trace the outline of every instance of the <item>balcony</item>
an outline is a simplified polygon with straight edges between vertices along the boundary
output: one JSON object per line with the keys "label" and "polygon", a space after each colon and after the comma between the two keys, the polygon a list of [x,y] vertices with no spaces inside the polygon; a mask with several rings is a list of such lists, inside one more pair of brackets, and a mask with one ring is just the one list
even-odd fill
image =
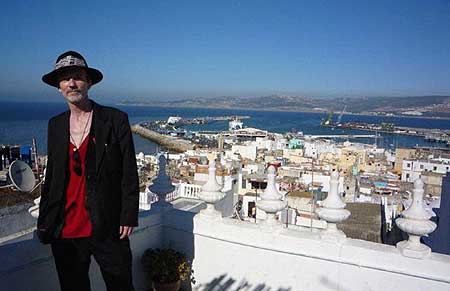
{"label": "balcony", "polygon": [[[280,224],[270,223],[265,219],[254,223],[231,218],[211,215],[199,211],[198,200],[192,200],[194,206],[177,209],[177,204],[190,198],[177,198],[172,204],[152,205],[152,209],[140,213],[139,225],[132,234],[131,243],[134,259],[133,263],[134,281],[136,290],[148,290],[149,283],[141,269],[140,258],[146,248],[169,247],[185,252],[192,259],[197,283],[191,286],[186,285],[182,286],[183,290],[228,290],[266,291],[337,290],[345,291],[378,290],[383,291],[396,290],[421,291],[450,290],[450,256],[432,253],[422,259],[407,257],[396,247],[342,237],[333,239],[322,235],[322,230],[301,227],[287,228]],[[40,244],[35,237],[25,240],[0,244],[0,285],[3,290],[60,290],[49,246]],[[98,266],[93,262],[91,269],[91,282],[92,290],[105,290]]]}

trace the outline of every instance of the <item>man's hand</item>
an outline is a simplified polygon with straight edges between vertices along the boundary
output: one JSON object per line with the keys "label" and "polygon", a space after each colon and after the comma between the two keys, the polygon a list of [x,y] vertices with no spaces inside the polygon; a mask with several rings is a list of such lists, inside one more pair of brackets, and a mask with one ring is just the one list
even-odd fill
{"label": "man's hand", "polygon": [[126,237],[130,236],[133,230],[133,227],[129,226],[120,226],[119,232],[120,236],[120,239],[124,239]]}

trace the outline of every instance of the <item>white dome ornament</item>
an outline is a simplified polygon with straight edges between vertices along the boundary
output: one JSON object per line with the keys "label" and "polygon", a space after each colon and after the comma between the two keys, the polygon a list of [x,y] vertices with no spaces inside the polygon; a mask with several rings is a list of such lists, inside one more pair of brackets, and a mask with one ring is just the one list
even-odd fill
{"label": "white dome ornament", "polygon": [[277,190],[276,185],[276,176],[275,171],[276,171],[274,166],[270,166],[268,169],[267,182],[267,186],[264,192],[260,196],[261,200],[257,201],[257,207],[262,210],[268,215],[264,224],[268,226],[275,226],[281,223],[275,219],[276,213],[286,208],[288,202],[282,200],[283,195]]}
{"label": "white dome ornament", "polygon": [[225,197],[225,193],[221,192],[222,186],[217,182],[216,175],[216,164],[214,160],[210,160],[208,171],[209,173],[207,182],[203,185],[201,191],[197,194],[200,199],[206,202],[207,208],[200,211],[200,214],[205,215],[216,218],[221,218],[221,213],[215,209],[214,204],[221,200]]}
{"label": "white dome ornament", "polygon": [[160,155],[159,160],[159,167],[158,176],[153,180],[153,184],[149,188],[150,191],[158,195],[158,201],[154,205],[161,206],[171,206],[172,204],[166,201],[166,195],[174,191],[175,186],[173,186],[170,178],[166,172],[166,159],[164,155]]}
{"label": "white dome ornament", "polygon": [[330,190],[327,197],[323,202],[323,207],[316,210],[316,212],[321,219],[327,221],[327,228],[321,231],[320,236],[323,238],[329,238],[335,240],[343,239],[347,237],[344,232],[338,229],[336,224],[345,220],[350,216],[351,212],[345,209],[346,203],[343,202],[338,192],[339,180],[339,175],[337,171],[335,171],[331,174],[330,185]]}
{"label": "white dome ornament", "polygon": [[408,240],[400,241],[396,246],[404,256],[421,259],[426,257],[431,253],[431,249],[420,241],[420,237],[428,234],[432,232],[436,229],[437,225],[433,222],[429,220],[432,215],[426,211],[423,205],[424,187],[423,181],[419,178],[414,183],[413,200],[409,208],[401,213],[402,218],[397,218],[396,221],[397,226],[402,230],[408,233],[409,237]]}

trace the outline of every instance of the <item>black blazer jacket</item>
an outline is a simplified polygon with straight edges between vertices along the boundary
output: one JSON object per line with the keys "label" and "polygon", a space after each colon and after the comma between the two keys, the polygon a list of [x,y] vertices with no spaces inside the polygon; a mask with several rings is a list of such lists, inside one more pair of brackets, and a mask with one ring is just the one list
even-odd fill
{"label": "black blazer jacket", "polygon": [[[86,178],[86,198],[85,203],[92,225],[92,237],[99,239],[119,239],[119,226],[138,226],[139,185],[136,161],[133,141],[127,114],[117,109],[102,106],[92,101],[93,107],[93,113],[86,160],[86,170],[84,174]],[[41,192],[40,211],[37,225],[39,237],[44,244],[60,237],[64,224],[66,195],[66,191],[69,179],[68,159],[69,141],[69,126],[70,110],[50,119],[48,127],[47,153],[48,157],[45,182]]]}

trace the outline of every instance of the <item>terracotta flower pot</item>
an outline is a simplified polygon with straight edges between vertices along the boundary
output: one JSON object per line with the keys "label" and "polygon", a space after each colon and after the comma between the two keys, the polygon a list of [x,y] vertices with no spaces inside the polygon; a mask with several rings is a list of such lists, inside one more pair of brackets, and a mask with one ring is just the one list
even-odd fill
{"label": "terracotta flower pot", "polygon": [[153,282],[153,290],[156,291],[179,291],[181,283],[181,282],[179,279],[178,281],[169,283],[163,283]]}

